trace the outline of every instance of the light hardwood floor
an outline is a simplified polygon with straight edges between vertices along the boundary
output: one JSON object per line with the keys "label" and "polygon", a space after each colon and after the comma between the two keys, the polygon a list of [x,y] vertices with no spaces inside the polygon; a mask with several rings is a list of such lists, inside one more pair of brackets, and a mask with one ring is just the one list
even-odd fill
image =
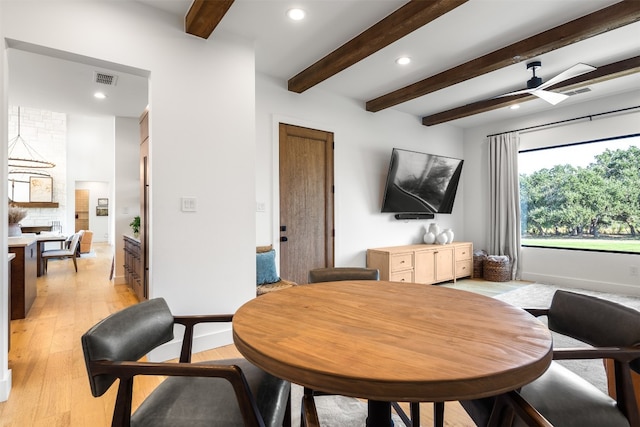
{"label": "light hardwood floor", "polygon": [[[77,274],[71,260],[57,260],[50,262],[47,274],[38,279],[38,296],[26,319],[12,321],[11,347],[9,357],[13,387],[8,401],[0,403],[0,427],[46,426],[99,427],[110,425],[116,390],[115,385],[103,397],[95,398],[91,395],[80,343],[80,336],[95,323],[112,313],[137,302],[136,296],[124,285],[115,285],[109,280],[113,248],[105,244],[93,244],[96,257],[79,259]],[[523,284],[517,283],[498,284],[477,280],[463,280],[447,286],[489,294],[501,293]],[[474,425],[458,403],[446,403],[445,426],[465,427]],[[134,409],[162,379],[143,377],[136,381],[134,391]],[[194,355],[194,361],[235,357],[239,355],[234,346],[230,345]],[[421,404],[422,426],[432,425],[432,404]]]}

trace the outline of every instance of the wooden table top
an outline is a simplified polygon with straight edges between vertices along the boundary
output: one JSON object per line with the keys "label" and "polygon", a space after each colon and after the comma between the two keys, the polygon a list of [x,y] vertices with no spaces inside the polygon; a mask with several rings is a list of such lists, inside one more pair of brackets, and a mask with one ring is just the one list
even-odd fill
{"label": "wooden table top", "polygon": [[540,376],[548,367],[552,358],[552,338],[546,326],[521,309],[492,298],[469,292],[429,285],[380,281],[342,281],[299,286],[263,295],[244,304],[236,313],[233,320],[233,336],[236,347],[251,362],[277,376],[316,390],[379,401],[445,401],[469,399],[495,395],[518,388]]}

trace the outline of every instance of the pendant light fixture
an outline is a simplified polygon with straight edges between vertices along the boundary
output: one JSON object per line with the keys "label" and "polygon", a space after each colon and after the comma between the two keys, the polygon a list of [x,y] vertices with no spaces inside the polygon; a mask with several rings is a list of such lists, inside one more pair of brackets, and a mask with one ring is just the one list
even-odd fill
{"label": "pendant light fixture", "polygon": [[21,121],[20,112],[20,107],[18,107],[18,129],[17,136],[9,141],[8,160],[8,166],[23,169],[36,169],[51,168],[55,167],[55,164],[44,159],[33,147],[29,145],[25,139],[21,137],[20,130]]}

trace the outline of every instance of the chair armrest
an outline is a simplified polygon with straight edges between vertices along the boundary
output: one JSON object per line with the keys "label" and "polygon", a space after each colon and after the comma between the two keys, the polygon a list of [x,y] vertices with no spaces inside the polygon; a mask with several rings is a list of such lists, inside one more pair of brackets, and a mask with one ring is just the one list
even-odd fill
{"label": "chair armrest", "polygon": [[588,347],[584,348],[567,348],[553,349],[553,360],[586,359],[611,359],[626,363],[631,361],[640,357],[640,347]]}
{"label": "chair armrest", "polygon": [[[527,401],[516,391],[511,391],[497,397],[496,401],[495,408],[504,407],[510,407],[515,413],[527,426],[534,427],[553,427],[553,425],[543,416]],[[493,416],[493,414],[489,421],[489,426],[499,425],[499,420]]]}
{"label": "chair armrest", "polygon": [[495,400],[494,405],[486,425],[488,427],[499,427],[512,424],[516,415],[529,427],[553,427],[553,425],[543,416],[527,401],[516,391],[511,391],[497,396]]}
{"label": "chair armrest", "polygon": [[120,378],[120,384],[130,384],[133,377],[137,375],[158,376],[205,377],[214,377],[226,379],[233,388],[246,426],[255,427],[264,427],[264,423],[259,414],[259,410],[242,370],[237,365],[217,365],[182,363],[131,362],[94,361],[92,368],[96,374],[107,374]]}
{"label": "chair armrest", "polygon": [[182,363],[189,363],[191,360],[191,356],[192,350],[194,325],[201,323],[224,322],[231,322],[233,318],[233,314],[221,314],[219,315],[200,315],[178,316],[174,316],[174,322],[185,326],[185,329],[182,342],[180,357],[179,361]]}
{"label": "chair armrest", "polygon": [[523,308],[523,310],[524,310],[536,317],[538,317],[548,315],[549,311],[549,308]]}

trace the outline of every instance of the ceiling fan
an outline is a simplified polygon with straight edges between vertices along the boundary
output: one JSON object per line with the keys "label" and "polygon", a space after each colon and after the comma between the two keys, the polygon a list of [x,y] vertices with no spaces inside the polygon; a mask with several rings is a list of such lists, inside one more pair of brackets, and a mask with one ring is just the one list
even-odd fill
{"label": "ceiling fan", "polygon": [[502,97],[528,93],[536,96],[544,100],[553,105],[555,105],[569,97],[563,94],[546,90],[545,89],[556,84],[574,77],[596,70],[596,67],[581,63],[579,63],[562,72],[544,83],[540,77],[536,76],[536,68],[541,67],[541,61],[534,61],[527,64],[527,69],[532,69],[533,77],[527,81],[527,89],[512,92],[499,96]]}

